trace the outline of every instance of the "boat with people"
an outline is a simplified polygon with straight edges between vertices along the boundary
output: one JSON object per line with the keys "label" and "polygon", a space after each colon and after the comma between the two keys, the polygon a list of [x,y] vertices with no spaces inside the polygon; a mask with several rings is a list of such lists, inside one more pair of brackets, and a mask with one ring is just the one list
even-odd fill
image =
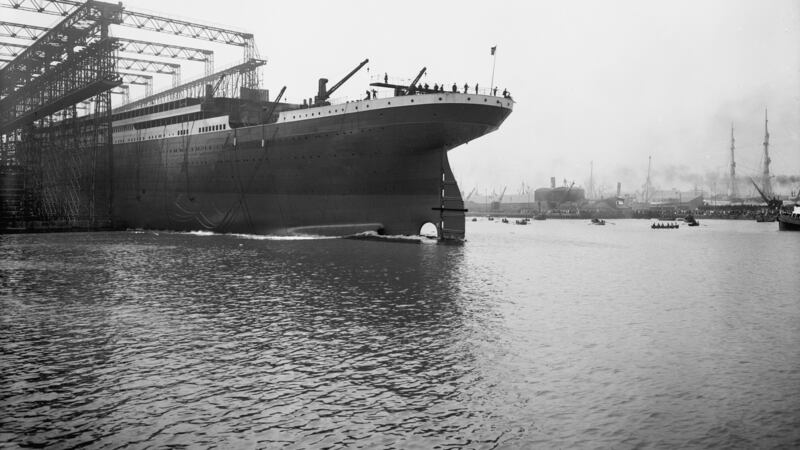
{"label": "boat with people", "polygon": [[677,223],[654,223],[652,224],[651,225],[651,229],[675,229],[679,228],[679,224]]}
{"label": "boat with people", "polygon": [[699,226],[699,222],[695,219],[693,215],[689,214],[684,218],[684,222],[688,225],[686,226],[694,227]]}
{"label": "boat with people", "polygon": [[597,225],[604,225],[606,224],[605,220],[597,218],[592,218],[590,222],[590,224]]}

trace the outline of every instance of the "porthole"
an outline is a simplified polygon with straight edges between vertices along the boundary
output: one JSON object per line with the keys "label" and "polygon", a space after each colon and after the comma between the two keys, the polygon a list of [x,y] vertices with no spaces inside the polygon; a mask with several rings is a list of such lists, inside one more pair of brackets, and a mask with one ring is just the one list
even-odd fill
{"label": "porthole", "polygon": [[440,100],[438,101],[442,101],[443,100],[442,97],[437,98]]}
{"label": "porthole", "polygon": [[414,99],[411,99],[410,102],[413,103],[414,103]]}
{"label": "porthole", "polygon": [[470,101],[471,99],[471,97],[468,97],[467,100]]}

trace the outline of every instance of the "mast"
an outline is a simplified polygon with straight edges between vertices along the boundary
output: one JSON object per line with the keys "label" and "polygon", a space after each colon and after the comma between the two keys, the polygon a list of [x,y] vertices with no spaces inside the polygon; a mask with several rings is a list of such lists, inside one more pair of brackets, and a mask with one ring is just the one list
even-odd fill
{"label": "mast", "polygon": [[645,185],[645,197],[644,199],[645,203],[649,203],[650,197],[650,191],[649,193],[651,182],[650,176],[651,170],[651,156],[648,156],[648,168],[647,177]]}
{"label": "mast", "polygon": [[765,110],[765,124],[764,151],[764,161],[762,179],[762,191],[767,197],[771,197],[773,193],[772,192],[770,176],[769,171],[769,166],[771,162],[768,151],[769,145],[768,119],[767,114],[767,110]]}
{"label": "mast", "polygon": [[593,172],[593,161],[590,161],[590,170],[589,191],[589,199],[594,199],[594,193]]}
{"label": "mast", "polygon": [[735,167],[736,167],[734,154],[735,148],[734,129],[733,122],[731,125],[731,129],[730,164],[730,184],[728,194],[730,201],[738,196],[736,181]]}

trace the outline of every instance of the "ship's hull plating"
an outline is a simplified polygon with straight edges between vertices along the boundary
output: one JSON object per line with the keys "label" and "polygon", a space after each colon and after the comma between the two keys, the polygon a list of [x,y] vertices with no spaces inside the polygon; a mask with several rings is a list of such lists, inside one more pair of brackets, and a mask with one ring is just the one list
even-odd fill
{"label": "ship's hull plating", "polygon": [[800,231],[800,218],[796,217],[792,217],[788,215],[778,215],[779,230],[784,231]]}
{"label": "ship's hull plating", "polygon": [[441,237],[463,237],[464,223],[463,202],[447,160],[448,150],[496,129],[510,113],[510,109],[486,105],[430,104],[380,109],[210,133],[114,145],[114,219],[121,227],[180,230],[207,230],[226,233],[343,235],[370,230],[391,234],[418,234],[422,225],[431,222],[437,226]]}

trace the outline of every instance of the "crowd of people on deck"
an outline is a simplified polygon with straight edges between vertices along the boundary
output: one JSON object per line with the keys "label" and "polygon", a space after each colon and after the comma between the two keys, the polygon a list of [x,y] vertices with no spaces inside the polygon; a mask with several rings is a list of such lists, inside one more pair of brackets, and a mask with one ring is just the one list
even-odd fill
{"label": "crowd of people on deck", "polygon": [[[407,93],[410,94],[428,93],[437,92],[445,92],[445,85],[442,83],[435,83],[432,87],[427,83],[411,86]],[[510,92],[506,89],[503,89],[502,94],[503,98],[512,99]],[[470,85],[466,82],[463,87],[463,93],[467,95],[470,91]],[[457,94],[459,91],[457,84],[453,83],[450,91]],[[479,85],[477,82],[474,86],[474,93],[479,95],[480,89]],[[367,95],[365,99],[376,98],[374,89],[371,96],[369,91],[367,91]],[[496,86],[490,90],[493,96],[497,96],[498,89]],[[384,84],[388,84],[388,74],[384,73]]]}

